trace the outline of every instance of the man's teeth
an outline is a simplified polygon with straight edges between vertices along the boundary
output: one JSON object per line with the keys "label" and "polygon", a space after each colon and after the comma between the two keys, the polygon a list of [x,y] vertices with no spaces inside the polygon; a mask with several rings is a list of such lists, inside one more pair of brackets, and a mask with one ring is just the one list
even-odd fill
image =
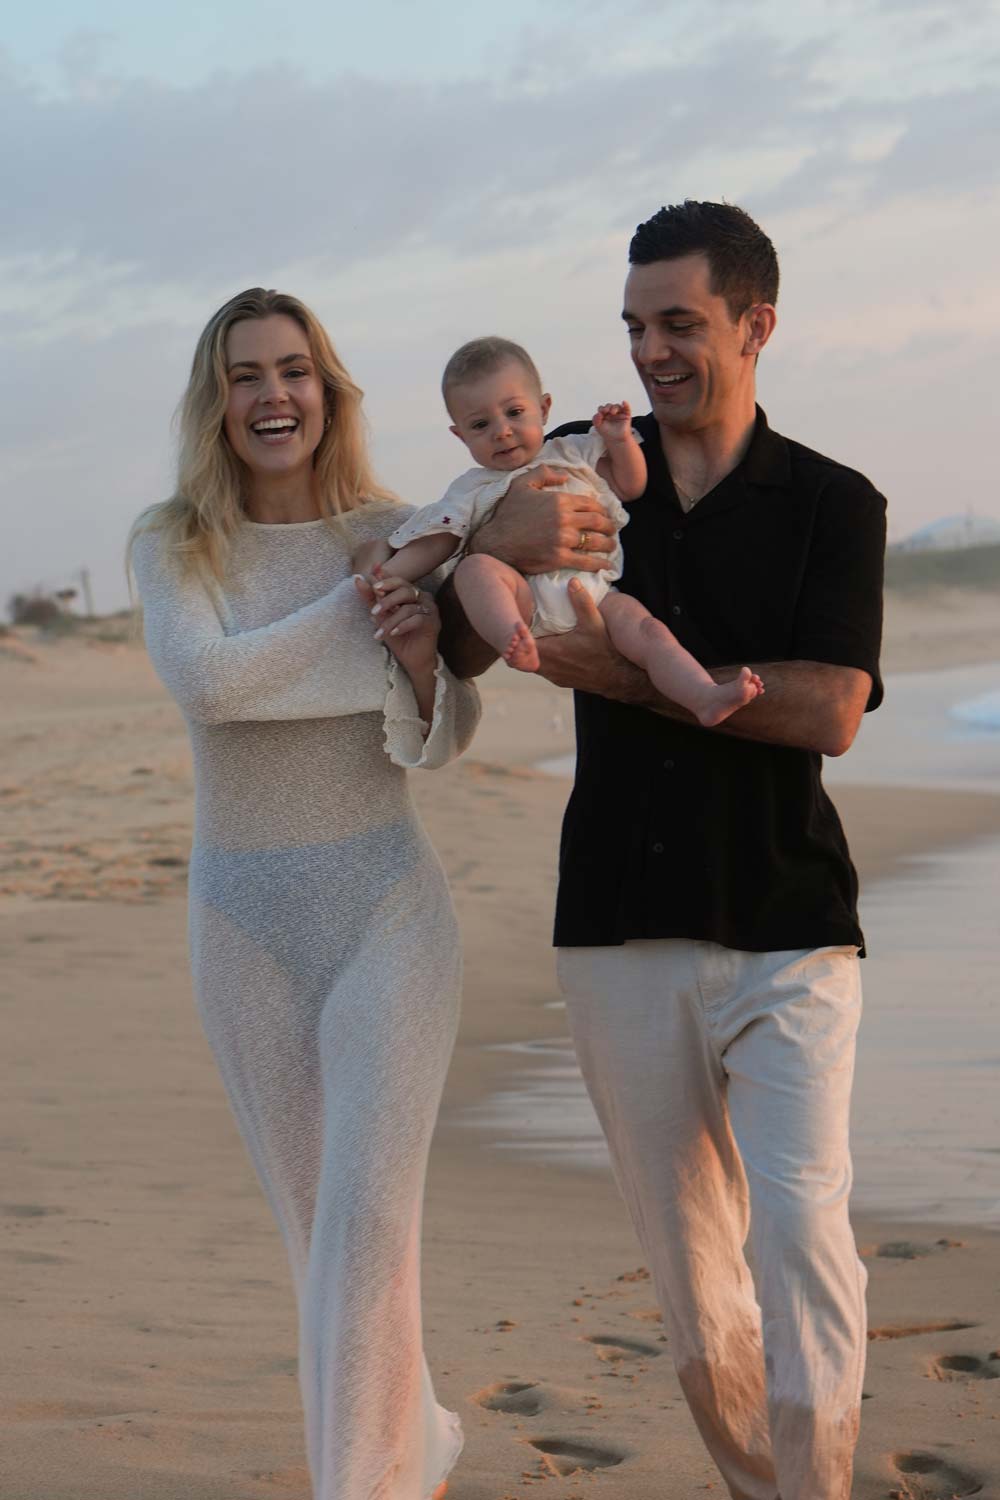
{"label": "man's teeth", "polygon": [[652,377],[654,382],[659,385],[672,385],[683,381],[690,378],[688,373],[662,376],[655,375]]}
{"label": "man's teeth", "polygon": [[267,419],[256,422],[252,425],[254,432],[273,431],[292,430],[298,426],[296,419]]}

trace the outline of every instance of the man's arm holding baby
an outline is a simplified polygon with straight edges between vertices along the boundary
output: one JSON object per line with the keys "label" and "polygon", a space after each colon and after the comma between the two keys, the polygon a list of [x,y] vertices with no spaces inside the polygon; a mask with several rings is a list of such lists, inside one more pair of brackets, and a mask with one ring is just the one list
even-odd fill
{"label": "man's arm holding baby", "polygon": [[[711,732],[839,756],[850,747],[868,702],[872,677],[864,670],[810,661],[782,661],[749,664],[765,681],[767,693],[738,710]],[[579,624],[571,633],[541,638],[537,643],[541,662],[539,672],[555,685],[576,689],[649,710],[685,723],[697,723],[691,714],[656,691],[643,671],[620,655],[610,641],[604,621],[587,592],[570,581],[569,593]],[[730,681],[738,674],[739,667],[707,669],[718,682]]]}
{"label": "man's arm holding baby", "polygon": [[[569,476],[564,472],[543,466],[513,480],[506,494],[489,519],[471,537],[467,549],[470,553],[485,552],[527,574],[567,569],[598,572],[605,567],[615,544],[616,528],[597,499],[587,494],[559,493]],[[440,640],[442,655],[455,675],[464,678],[480,675],[497,659],[497,653],[472,630],[459,603],[452,580],[448,579],[436,596],[443,623]],[[586,550],[579,550],[584,537]]]}

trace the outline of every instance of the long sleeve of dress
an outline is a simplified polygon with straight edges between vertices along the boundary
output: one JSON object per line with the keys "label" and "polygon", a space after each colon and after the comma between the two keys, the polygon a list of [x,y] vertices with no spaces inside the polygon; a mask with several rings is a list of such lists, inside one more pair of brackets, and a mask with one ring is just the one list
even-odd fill
{"label": "long sleeve of dress", "polygon": [[373,638],[368,617],[351,579],[344,580],[327,594],[283,618],[257,628],[227,634],[209,586],[194,568],[184,568],[165,555],[161,536],[152,531],[136,538],[133,559],[143,610],[147,649],[159,676],[189,718],[206,724],[330,717],[382,709],[388,688],[385,650]]}
{"label": "long sleeve of dress", "polygon": [[408,769],[436,769],[461,754],[471,741],[480,717],[481,707],[478,692],[472,684],[456,678],[438,655],[435,673],[435,692],[432,721],[429,727],[420,717],[413,688],[408,676],[393,658],[389,665],[390,686],[385,705],[385,749],[393,763]]}
{"label": "long sleeve of dress", "polygon": [[373,636],[371,621],[349,577],[317,600],[267,625],[227,634],[210,585],[193,569],[184,569],[165,556],[161,537],[154,532],[139,535],[134,548],[134,565],[142,603],[147,650],[159,676],[189,718],[202,724],[322,718],[381,711],[384,716],[384,746],[391,761],[404,768],[437,768],[462,753],[472,738],[481,712],[474,686],[457,680],[438,657],[432,723],[428,726],[420,717],[413,688],[405,672]]}

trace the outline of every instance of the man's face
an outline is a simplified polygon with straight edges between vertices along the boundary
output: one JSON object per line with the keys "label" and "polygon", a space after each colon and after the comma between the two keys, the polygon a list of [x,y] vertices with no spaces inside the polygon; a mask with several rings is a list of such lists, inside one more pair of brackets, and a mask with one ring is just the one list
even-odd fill
{"label": "man's face", "polygon": [[734,323],[725,299],[711,291],[708,258],[701,253],[630,268],[626,283],[623,316],[629,334],[632,360],[651,401],[654,416],[663,427],[692,432],[721,421],[748,389],[753,391],[754,357],[747,349],[749,321],[745,313]]}

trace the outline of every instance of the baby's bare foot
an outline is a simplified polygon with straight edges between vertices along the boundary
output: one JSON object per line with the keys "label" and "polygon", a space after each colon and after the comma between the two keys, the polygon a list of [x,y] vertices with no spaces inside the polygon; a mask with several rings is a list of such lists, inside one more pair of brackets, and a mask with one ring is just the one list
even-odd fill
{"label": "baby's bare foot", "polygon": [[745,666],[737,678],[728,683],[715,685],[707,690],[704,703],[697,711],[697,718],[704,727],[711,727],[722,722],[734,712],[765,692],[762,679]]}
{"label": "baby's bare foot", "polygon": [[519,621],[507,646],[503,652],[504,659],[510,667],[523,671],[535,672],[539,665],[539,656],[535,642],[528,628],[523,621]]}

